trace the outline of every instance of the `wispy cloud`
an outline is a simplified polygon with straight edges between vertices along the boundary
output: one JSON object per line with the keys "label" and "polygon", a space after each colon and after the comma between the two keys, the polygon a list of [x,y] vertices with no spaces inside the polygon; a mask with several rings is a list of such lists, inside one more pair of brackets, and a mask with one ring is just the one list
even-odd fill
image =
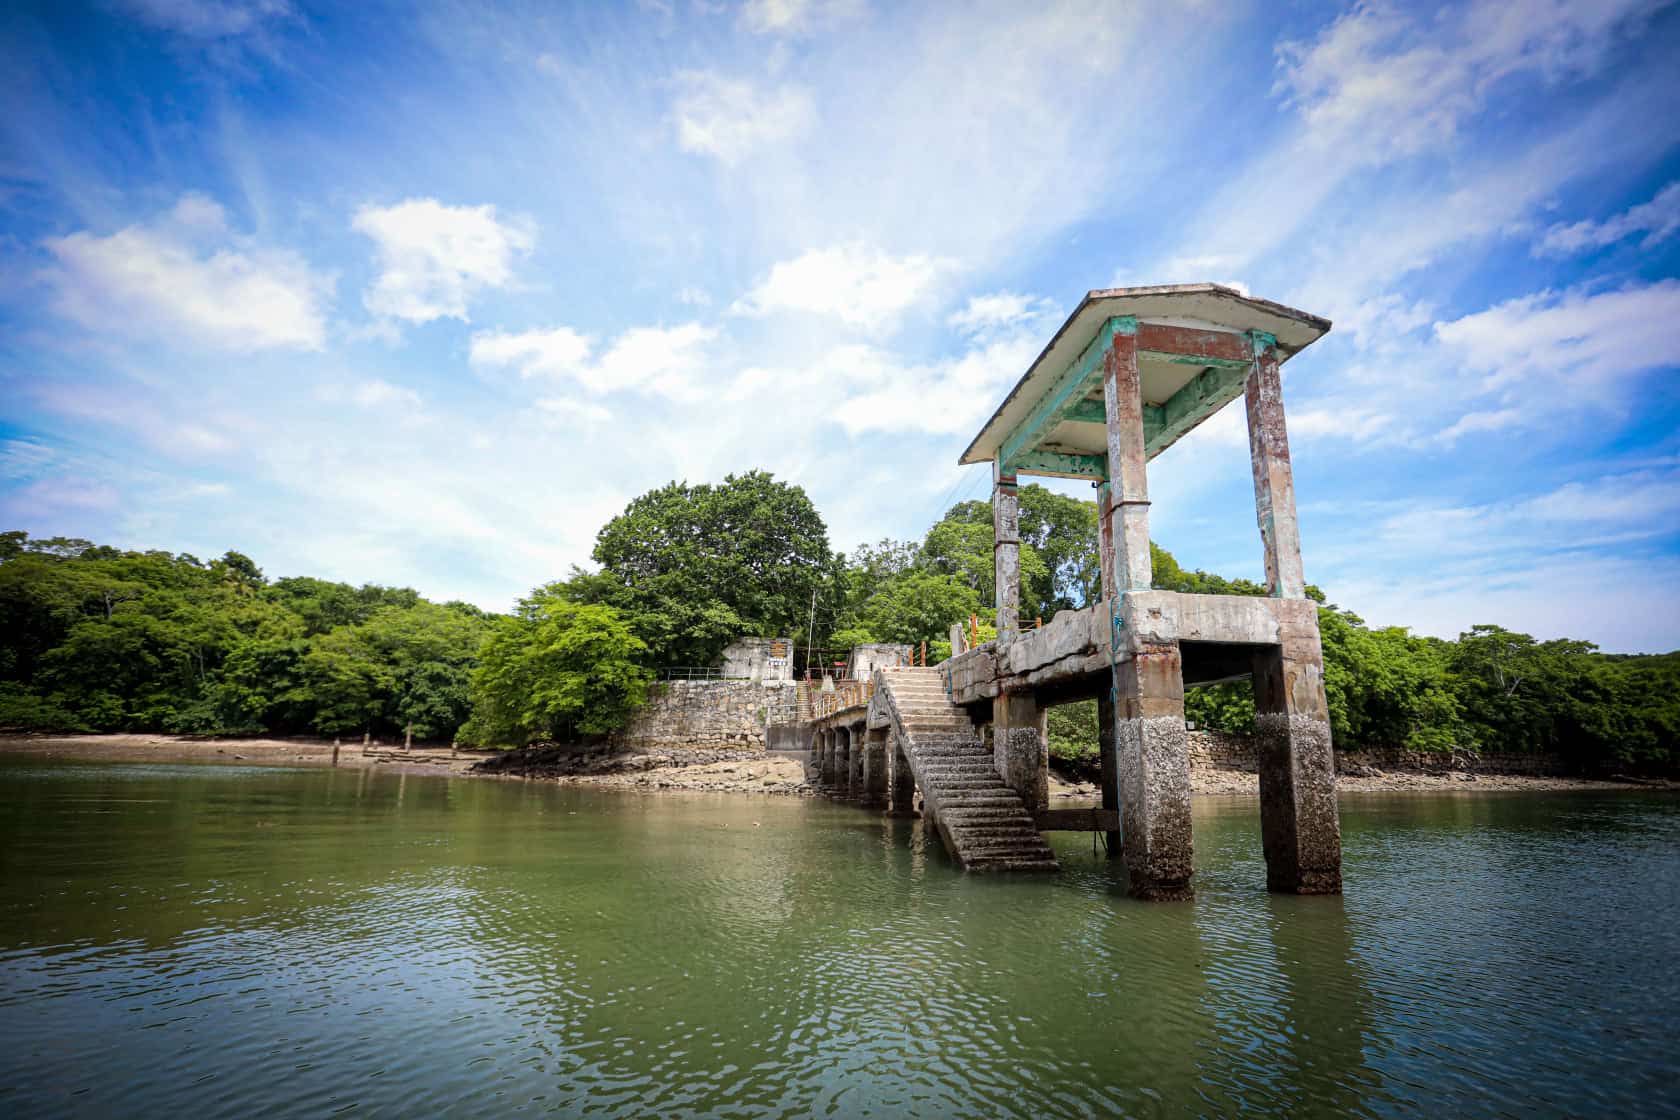
{"label": "wispy cloud", "polygon": [[687,72],[678,78],[680,90],[671,110],[678,143],[683,151],[715,157],[726,165],[736,164],[761,150],[799,138],[814,126],[817,114],[810,93],[794,84],[784,84],[762,89],[745,80],[728,78],[709,72]]}
{"label": "wispy cloud", "polygon": [[1537,256],[1564,256],[1610,245],[1636,234],[1645,234],[1638,247],[1651,250],[1680,231],[1680,181],[1669,183],[1651,200],[1601,221],[1588,220],[1550,225],[1533,249]]}
{"label": "wispy cloud", "polygon": [[324,312],[332,290],[332,277],[316,272],[294,251],[260,246],[230,231],[223,208],[202,195],[185,195],[169,213],[149,223],[132,225],[104,237],[83,231],[45,242],[54,262],[46,276],[55,291],[54,310],[93,331],[135,335],[238,351],[271,348],[320,349],[325,340]]}

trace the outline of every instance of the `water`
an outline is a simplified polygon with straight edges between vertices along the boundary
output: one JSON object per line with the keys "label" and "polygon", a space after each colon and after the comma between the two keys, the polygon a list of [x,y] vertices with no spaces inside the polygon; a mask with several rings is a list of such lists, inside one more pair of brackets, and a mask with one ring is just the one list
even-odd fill
{"label": "water", "polygon": [[1252,801],[1198,802],[1196,903],[1149,906],[1123,898],[1118,868],[1091,854],[1089,836],[1058,836],[1064,875],[1024,882],[957,875],[910,822],[887,822],[848,807],[787,799],[594,793],[542,785],[323,770],[0,761],[0,1110],[9,1116],[506,1115],[676,1116],[1543,1115],[1680,1114],[1680,799],[1632,794],[1359,796],[1343,798],[1347,893],[1343,900],[1267,896]]}

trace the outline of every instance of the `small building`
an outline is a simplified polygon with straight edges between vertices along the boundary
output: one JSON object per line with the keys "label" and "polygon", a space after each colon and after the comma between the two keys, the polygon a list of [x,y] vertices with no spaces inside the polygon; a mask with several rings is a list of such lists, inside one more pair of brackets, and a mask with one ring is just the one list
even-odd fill
{"label": "small building", "polygon": [[770,638],[742,637],[730,643],[723,651],[721,673],[724,678],[773,682],[794,680],[792,638]]}

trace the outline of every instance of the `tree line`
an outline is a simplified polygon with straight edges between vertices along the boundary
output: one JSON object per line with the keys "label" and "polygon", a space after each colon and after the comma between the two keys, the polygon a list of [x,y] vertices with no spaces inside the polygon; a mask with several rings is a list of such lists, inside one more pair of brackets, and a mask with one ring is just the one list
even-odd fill
{"label": "tree line", "polygon": [[[729,642],[743,635],[792,636],[833,656],[863,642],[928,643],[931,656],[945,656],[950,625],[978,618],[983,638],[993,632],[992,507],[985,501],[958,502],[916,541],[884,540],[843,553],[831,549],[824,521],[802,489],[755,470],[710,485],[675,482],[639,496],[598,532],[591,570],[576,568],[497,615],[462,602],[433,603],[410,589],[345,584],[306,577],[269,578],[241,552],[204,562],[190,555],[122,550],[74,539],[0,533],[0,727],[226,734],[397,735],[497,746],[610,733],[642,703],[661,668],[713,664]],[[1607,656],[1585,641],[1542,641],[1492,625],[1476,625],[1453,641],[1419,636],[1402,627],[1372,628],[1310,587],[1318,601],[1332,722],[1337,747],[1404,746],[1419,750],[1556,751],[1587,767],[1665,768],[1680,762],[1680,655]],[[1020,489],[1021,616],[1029,619],[1087,605],[1100,595],[1095,505],[1030,484]],[[1252,688],[1244,681],[1189,690],[1186,714],[1201,726],[1240,732],[1253,727]],[[1152,545],[1155,587],[1176,591],[1263,595],[1259,584],[1181,567],[1167,551]],[[1051,709],[1052,753],[1075,762],[1095,752],[1094,703]]]}

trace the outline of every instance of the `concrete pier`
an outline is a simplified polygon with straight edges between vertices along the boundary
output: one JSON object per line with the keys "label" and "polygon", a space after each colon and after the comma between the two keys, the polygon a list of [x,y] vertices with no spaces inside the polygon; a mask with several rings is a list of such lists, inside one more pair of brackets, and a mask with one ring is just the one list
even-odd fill
{"label": "concrete pier", "polygon": [[[813,741],[824,786],[873,808],[910,813],[920,792],[925,820],[954,862],[969,870],[1047,871],[1059,866],[1040,829],[1102,830],[1112,857],[1124,858],[1129,893],[1148,900],[1189,899],[1195,889],[1185,688],[1253,678],[1268,889],[1306,895],[1341,890],[1341,850],[1317,605],[1307,597],[1279,367],[1329,330],[1328,321],[1217,285],[1198,284],[1089,292],[964,453],[961,462],[991,466],[997,639],[968,650],[954,637],[952,656],[937,667],[885,666],[816,715]],[[1147,463],[1238,396],[1244,399],[1268,597],[1185,594],[1152,588]],[[1018,475],[1085,479],[1096,487],[1101,599],[1022,630]],[[1102,809],[1048,811],[1047,707],[1088,698],[1098,700]]]}

